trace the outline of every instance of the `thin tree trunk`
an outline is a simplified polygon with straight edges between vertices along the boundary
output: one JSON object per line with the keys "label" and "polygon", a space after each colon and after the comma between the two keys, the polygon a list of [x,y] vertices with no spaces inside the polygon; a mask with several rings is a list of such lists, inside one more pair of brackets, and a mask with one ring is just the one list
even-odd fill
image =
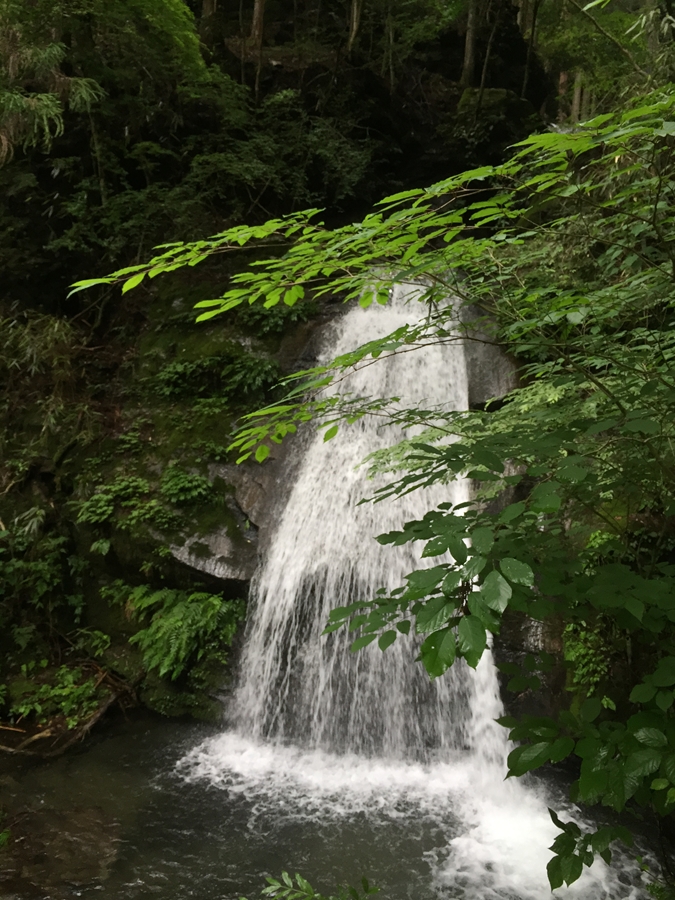
{"label": "thin tree trunk", "polygon": [[637,73],[648,79],[648,73],[640,67],[631,54],[611,33],[607,31],[589,11],[576,0],[569,0],[569,3],[573,6],[592,22],[595,28],[617,47],[617,48],[629,61]]}
{"label": "thin tree trunk", "polygon": [[541,4],[541,0],[535,0],[532,10],[532,19],[528,43],[525,69],[521,94],[522,100],[526,99],[526,95],[529,79],[534,46],[538,13]]}
{"label": "thin tree trunk", "polygon": [[387,27],[389,42],[389,70],[390,92],[393,94],[395,84],[394,63],[394,28],[393,19],[390,13],[388,20]]}
{"label": "thin tree trunk", "polygon": [[89,114],[90,125],[91,129],[93,156],[95,161],[99,186],[101,204],[104,208],[107,205],[108,193],[100,143],[97,130],[93,116]]}
{"label": "thin tree trunk", "polygon": [[359,30],[362,11],[362,0],[351,0],[350,16],[349,31],[349,35],[347,47],[347,54],[350,54]]}
{"label": "thin tree trunk", "polygon": [[521,0],[517,17],[517,21],[520,31],[523,36],[528,32],[530,25],[529,18],[530,20],[530,0]]}
{"label": "thin tree trunk", "polygon": [[245,85],[246,81],[245,74],[245,66],[246,44],[244,32],[244,0],[239,0],[239,17],[240,39],[240,66],[241,64],[240,78],[241,84]]}
{"label": "thin tree trunk", "polygon": [[591,116],[591,107],[592,93],[587,86],[582,88],[581,111],[581,121],[587,121]]}
{"label": "thin tree trunk", "polygon": [[263,38],[265,4],[265,0],[254,0],[254,5],[252,22],[251,27],[250,39],[252,43],[256,48],[261,46]]}
{"label": "thin tree trunk", "polygon": [[558,88],[558,122],[562,123],[565,117],[563,112],[565,97],[566,97],[568,80],[568,72],[564,71],[559,73]]}
{"label": "thin tree trunk", "polygon": [[573,124],[578,124],[580,117],[581,103],[583,76],[581,70],[577,70],[575,75],[572,106],[570,118]]}
{"label": "thin tree trunk", "polygon": [[202,0],[200,27],[200,34],[202,39],[207,46],[213,46],[213,18],[216,12],[217,6],[217,0]]}
{"label": "thin tree trunk", "polygon": [[493,26],[490,33],[481,74],[481,79],[475,114],[475,120],[477,120],[482,104],[487,76],[488,68],[495,36],[499,25],[502,9],[502,4],[500,3],[497,9]]}
{"label": "thin tree trunk", "polygon": [[465,87],[469,87],[473,86],[475,66],[475,50],[477,23],[477,10],[478,0],[469,0],[467,27],[465,39],[463,66],[461,78],[461,84]]}
{"label": "thin tree trunk", "polygon": [[264,22],[265,0],[254,0],[254,6],[250,39],[253,46],[257,52],[257,58],[255,84],[255,98],[258,99],[259,94],[260,78],[262,66],[262,57]]}

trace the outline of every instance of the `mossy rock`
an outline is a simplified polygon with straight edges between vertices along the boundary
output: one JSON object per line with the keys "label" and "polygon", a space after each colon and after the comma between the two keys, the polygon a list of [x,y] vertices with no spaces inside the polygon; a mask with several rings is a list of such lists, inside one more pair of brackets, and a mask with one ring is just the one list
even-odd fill
{"label": "mossy rock", "polygon": [[222,714],[222,708],[219,702],[205,694],[186,691],[153,673],[149,673],[139,691],[139,697],[142,703],[150,709],[168,717],[181,717],[188,716],[202,721],[215,723],[221,720]]}
{"label": "mossy rock", "polygon": [[143,678],[144,670],[141,651],[129,644],[123,644],[110,646],[102,655],[102,663],[110,670],[132,684],[138,683]]}
{"label": "mossy rock", "polygon": [[20,702],[27,696],[31,694],[35,689],[35,685],[33,681],[23,675],[19,675],[8,679],[7,683],[8,693],[8,698],[11,704],[16,704]]}
{"label": "mossy rock", "polygon": [[[496,118],[519,122],[533,115],[535,111],[529,102],[518,97],[513,91],[499,88],[485,88],[482,95],[479,113],[480,118]],[[457,109],[457,117],[460,121],[475,120],[480,94],[480,90],[476,88],[466,88],[462,94]]]}

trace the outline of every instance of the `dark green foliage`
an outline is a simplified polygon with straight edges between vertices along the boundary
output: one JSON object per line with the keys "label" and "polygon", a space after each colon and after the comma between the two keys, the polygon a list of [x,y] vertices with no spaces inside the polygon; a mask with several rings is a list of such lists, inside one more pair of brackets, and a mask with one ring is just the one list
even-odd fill
{"label": "dark green foliage", "polygon": [[199,661],[209,651],[217,650],[221,656],[226,652],[244,615],[244,605],[239,601],[224,601],[222,596],[201,592],[192,593],[165,588],[156,591],[146,585],[133,588],[118,580],[112,587],[106,589],[106,594],[112,602],[123,604],[127,613],[146,626],[133,635],[130,641],[141,649],[146,670],[157,670],[159,675],[176,679],[189,665]]}
{"label": "dark green foliage", "polygon": [[34,667],[23,664],[22,675],[30,677],[30,682],[26,682],[26,687],[10,706],[9,713],[14,720],[27,718],[32,716],[38,723],[45,724],[58,715],[64,717],[69,728],[74,728],[97,710],[105,691],[100,690],[95,676],[85,677],[81,668],[65,666],[60,667],[55,671],[42,673],[33,671]]}
{"label": "dark green foliage", "polygon": [[179,506],[208,502],[213,499],[213,489],[211,483],[203,476],[187,472],[179,466],[174,464],[167,467],[160,482],[160,493],[166,500],[174,505]]}
{"label": "dark green foliage", "polygon": [[179,519],[157,499],[150,496],[152,489],[150,483],[145,479],[135,476],[118,476],[115,480],[102,486],[88,499],[78,505],[77,523],[98,526],[111,522],[117,516],[117,527],[126,530],[133,530],[140,525],[150,525],[164,531],[174,531],[180,524]]}
{"label": "dark green foliage", "polygon": [[43,534],[42,527],[45,520],[45,510],[34,506],[9,527],[0,532],[0,633],[5,652],[23,652],[30,644],[35,650],[35,644],[52,638],[50,632],[61,618],[66,626],[78,625],[81,619],[83,600],[81,592],[83,571],[86,567],[83,560],[74,555],[67,539],[53,532]]}
{"label": "dark green foliage", "polygon": [[293,326],[307,321],[319,311],[317,305],[310,300],[305,300],[301,303],[297,303],[292,306],[280,305],[268,308],[255,304],[238,307],[236,319],[239,324],[245,328],[259,335],[277,334],[283,333]]}
{"label": "dark green foliage", "polygon": [[245,398],[260,397],[279,380],[279,367],[273,360],[252,356],[235,347],[218,355],[185,362],[175,361],[164,366],[153,378],[154,388],[158,395],[166,399],[178,399],[216,396],[238,402]]}

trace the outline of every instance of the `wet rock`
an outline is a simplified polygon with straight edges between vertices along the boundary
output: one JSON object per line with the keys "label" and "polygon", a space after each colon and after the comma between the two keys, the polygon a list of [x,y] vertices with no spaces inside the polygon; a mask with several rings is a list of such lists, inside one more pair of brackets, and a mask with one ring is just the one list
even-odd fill
{"label": "wet rock", "polygon": [[257,564],[257,542],[251,538],[234,539],[223,530],[213,533],[188,539],[183,546],[172,545],[171,552],[175,559],[199,571],[224,581],[249,581],[253,575]]}
{"label": "wet rock", "polygon": [[485,326],[480,322],[481,312],[476,307],[462,309],[461,318],[467,334],[464,347],[469,393],[469,408],[474,409],[484,409],[488,401],[502,398],[517,387],[518,381],[515,361],[506,355],[494,342],[494,337],[486,331]]}
{"label": "wet rock", "polygon": [[76,808],[68,810],[44,809],[23,811],[14,815],[8,823],[11,835],[10,842],[0,854],[0,887],[5,897],[16,891],[20,896],[40,890],[40,896],[60,897],[59,888],[88,885],[103,881],[109,876],[110,870],[117,857],[120,838],[118,825],[98,808]]}

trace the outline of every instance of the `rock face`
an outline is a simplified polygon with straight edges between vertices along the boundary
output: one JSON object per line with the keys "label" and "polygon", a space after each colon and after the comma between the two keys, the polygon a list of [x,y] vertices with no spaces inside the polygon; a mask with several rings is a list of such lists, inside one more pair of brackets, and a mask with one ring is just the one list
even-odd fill
{"label": "rock face", "polygon": [[[263,466],[251,460],[241,465],[214,463],[209,466],[208,475],[212,483],[220,481],[228,485],[231,492],[226,503],[230,524],[208,534],[190,537],[183,546],[171,546],[171,552],[175,559],[195,570],[224,582],[250,582],[257,566],[259,552],[264,550],[269,536],[269,532],[283,503],[287,486],[292,478],[293,460],[301,439],[291,437],[281,445],[273,447]],[[316,366],[324,328],[342,312],[342,304],[330,304],[323,314],[310,322],[303,323],[282,341],[277,358],[283,373]]]}
{"label": "rock face", "polygon": [[171,550],[175,559],[206,574],[223,581],[248,581],[252,578],[257,562],[257,541],[254,537],[235,540],[225,532],[219,531],[214,533],[188,539],[183,546],[172,546]]}
{"label": "rock face", "polygon": [[464,346],[469,388],[469,405],[471,409],[483,409],[488,401],[502,398],[517,386],[518,382],[515,363],[495,344],[493,339],[480,322],[480,311],[472,308],[462,310],[462,319],[467,335]]}
{"label": "rock face", "polygon": [[542,651],[554,657],[555,663],[544,671],[529,672],[539,678],[541,685],[537,690],[527,689],[517,693],[507,690],[506,686],[510,680],[509,676],[501,676],[502,698],[507,712],[512,715],[556,716],[565,706],[564,699],[569,705],[569,696],[566,691],[567,676],[563,659],[564,651],[562,634],[563,622],[556,619],[547,619],[544,623],[534,620],[519,612],[507,610],[502,622],[501,633],[494,638],[493,652],[496,663],[515,663],[523,671],[528,672],[528,667],[524,664],[529,654],[537,657]]}

